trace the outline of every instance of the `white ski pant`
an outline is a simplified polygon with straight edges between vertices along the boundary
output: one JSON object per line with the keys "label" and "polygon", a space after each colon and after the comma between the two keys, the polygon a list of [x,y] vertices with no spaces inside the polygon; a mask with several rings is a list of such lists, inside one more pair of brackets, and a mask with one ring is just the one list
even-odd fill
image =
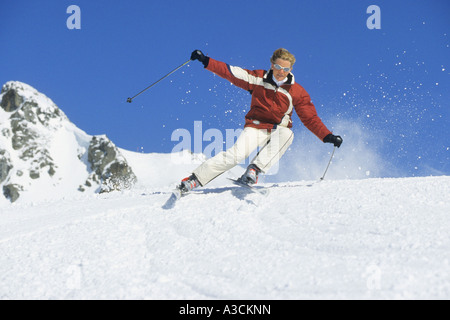
{"label": "white ski pant", "polygon": [[196,169],[193,172],[202,186],[204,186],[219,175],[239,164],[249,157],[251,153],[259,147],[259,151],[251,163],[256,165],[265,174],[273,165],[277,163],[293,141],[294,135],[291,129],[279,126],[277,129],[271,131],[249,127],[245,128],[233,146],[227,150],[219,153],[215,156],[207,160]]}

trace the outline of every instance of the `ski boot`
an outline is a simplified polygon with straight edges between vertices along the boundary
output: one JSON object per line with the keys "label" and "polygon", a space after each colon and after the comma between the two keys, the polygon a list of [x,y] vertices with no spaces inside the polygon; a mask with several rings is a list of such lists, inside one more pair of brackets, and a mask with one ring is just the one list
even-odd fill
{"label": "ski boot", "polygon": [[181,194],[185,194],[190,192],[192,190],[200,186],[200,184],[195,175],[193,173],[192,175],[182,180],[182,181],[179,187],[178,188],[181,192]]}
{"label": "ski boot", "polygon": [[240,182],[246,184],[250,186],[256,184],[258,180],[258,176],[261,171],[256,165],[252,164],[250,164],[245,172],[238,180]]}

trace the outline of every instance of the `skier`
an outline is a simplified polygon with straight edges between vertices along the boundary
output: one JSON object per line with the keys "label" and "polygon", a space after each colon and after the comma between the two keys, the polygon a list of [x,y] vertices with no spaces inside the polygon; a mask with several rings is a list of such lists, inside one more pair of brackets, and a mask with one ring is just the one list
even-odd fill
{"label": "skier", "polygon": [[192,51],[191,60],[199,60],[206,69],[229,81],[235,85],[250,92],[252,96],[250,110],[246,115],[244,129],[234,145],[226,151],[219,153],[196,168],[190,176],[184,179],[178,187],[182,194],[188,193],[194,188],[205,185],[215,178],[243,161],[255,150],[259,147],[260,149],[257,155],[251,162],[242,176],[238,180],[242,183],[250,185],[257,184],[259,173],[266,173],[282,156],[291,144],[293,139],[291,115],[294,109],[304,125],[321,140],[325,143],[332,143],[339,148],[343,141],[341,137],[332,134],[323,123],[319,117],[309,95],[302,86],[294,81],[294,76],[291,72],[296,59],[288,50],[281,48],[275,51],[270,59],[271,67],[269,71],[261,70],[249,70],[227,64],[206,56],[199,50]]}

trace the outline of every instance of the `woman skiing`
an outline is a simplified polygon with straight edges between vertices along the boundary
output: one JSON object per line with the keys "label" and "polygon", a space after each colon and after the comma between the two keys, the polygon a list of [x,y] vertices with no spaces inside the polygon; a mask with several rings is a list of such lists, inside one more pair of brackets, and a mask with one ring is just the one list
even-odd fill
{"label": "woman skiing", "polygon": [[318,115],[309,95],[301,85],[296,82],[292,73],[295,57],[288,50],[281,48],[275,51],[270,59],[271,67],[269,71],[261,70],[249,70],[229,65],[206,56],[199,50],[192,51],[191,60],[198,60],[203,63],[205,68],[241,88],[250,92],[252,96],[250,110],[246,115],[244,129],[234,145],[228,149],[207,160],[192,172],[190,176],[184,179],[178,187],[182,194],[190,192],[194,188],[205,185],[218,176],[245,160],[255,150],[259,147],[259,152],[251,162],[244,174],[237,180],[250,185],[257,183],[259,173],[265,173],[281,158],[293,141],[292,122],[291,117],[294,109],[304,125],[322,141],[328,143],[332,143],[338,148],[344,140],[339,136],[335,136],[322,122]]}

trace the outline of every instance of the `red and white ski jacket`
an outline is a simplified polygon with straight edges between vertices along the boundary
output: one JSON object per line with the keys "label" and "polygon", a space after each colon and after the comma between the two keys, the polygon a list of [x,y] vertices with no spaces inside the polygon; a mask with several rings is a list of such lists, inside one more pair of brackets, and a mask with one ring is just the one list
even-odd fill
{"label": "red and white ski jacket", "polygon": [[221,77],[228,80],[235,85],[250,92],[252,96],[250,110],[245,117],[245,126],[271,130],[276,128],[277,126],[292,127],[292,122],[291,117],[294,109],[305,126],[321,140],[331,132],[323,123],[319,117],[309,95],[301,85],[295,82],[293,74],[289,73],[287,81],[278,88],[272,77],[272,70],[268,71],[262,70],[249,70],[234,66],[209,58],[209,62],[206,68]]}

